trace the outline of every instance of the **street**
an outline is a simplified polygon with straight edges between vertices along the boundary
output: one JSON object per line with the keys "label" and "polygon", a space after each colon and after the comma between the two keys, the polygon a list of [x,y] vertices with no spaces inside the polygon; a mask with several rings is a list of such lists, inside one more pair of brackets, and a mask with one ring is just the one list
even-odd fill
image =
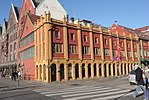
{"label": "street", "polygon": [[[128,78],[129,77],[121,77],[117,78],[111,78],[97,79],[79,80],[66,82],[62,82],[44,83],[32,81],[28,82],[29,81],[20,82],[20,86],[19,88],[14,86],[14,89],[10,89],[9,87],[4,89],[2,88],[2,84],[4,85],[4,82],[0,81],[0,100],[79,100],[123,100],[141,100],[143,99],[143,95],[138,96],[136,99],[133,98],[131,94],[132,94],[134,89],[135,89],[135,85],[129,85]],[[7,84],[5,84],[6,85],[8,85],[8,81],[9,82],[11,82],[9,85],[14,85],[17,84],[13,82],[10,79],[5,79],[5,81],[7,80]],[[4,79],[0,78],[0,80],[4,80]],[[24,85],[26,87],[23,87],[23,83]],[[34,87],[33,85],[34,83]]]}

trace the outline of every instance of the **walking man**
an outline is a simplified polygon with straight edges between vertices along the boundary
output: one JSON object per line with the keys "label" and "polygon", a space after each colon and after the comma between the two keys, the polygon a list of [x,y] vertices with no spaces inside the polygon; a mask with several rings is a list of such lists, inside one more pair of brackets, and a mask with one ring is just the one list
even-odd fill
{"label": "walking man", "polygon": [[139,91],[142,90],[144,91],[145,90],[143,76],[143,72],[139,66],[137,65],[134,66],[136,78],[137,86],[133,94],[133,97],[136,98],[138,94]]}

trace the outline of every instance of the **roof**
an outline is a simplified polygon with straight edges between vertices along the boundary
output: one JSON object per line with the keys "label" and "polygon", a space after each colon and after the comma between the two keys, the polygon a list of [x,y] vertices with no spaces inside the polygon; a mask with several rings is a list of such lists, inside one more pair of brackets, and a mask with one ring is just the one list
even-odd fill
{"label": "roof", "polygon": [[19,19],[20,9],[22,8],[14,6],[14,8],[16,15],[17,19]]}
{"label": "roof", "polygon": [[32,0],[36,8],[39,4],[40,4],[42,0]]}
{"label": "roof", "polygon": [[144,26],[146,27],[136,28],[136,30],[143,31],[147,31],[149,28],[149,26]]}
{"label": "roof", "polygon": [[41,18],[39,16],[32,14],[28,13],[28,15],[32,23],[36,22],[37,20],[37,19]]}

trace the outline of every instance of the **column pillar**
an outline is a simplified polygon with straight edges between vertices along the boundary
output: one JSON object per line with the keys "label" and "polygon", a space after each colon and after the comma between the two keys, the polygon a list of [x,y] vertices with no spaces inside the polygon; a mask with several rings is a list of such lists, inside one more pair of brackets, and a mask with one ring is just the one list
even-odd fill
{"label": "column pillar", "polygon": [[50,66],[46,65],[46,81],[47,83],[51,82],[50,78],[51,80],[51,74],[50,76],[51,70],[49,69],[52,69],[48,67]]}
{"label": "column pillar", "polygon": [[132,57],[132,61],[134,61],[134,55],[133,44],[132,39],[131,41],[131,51]]}
{"label": "column pillar", "polygon": [[104,64],[102,64],[101,67],[101,73],[102,77],[105,77],[104,73],[105,67],[104,69]]}
{"label": "column pillar", "polygon": [[103,51],[104,53],[103,41],[103,34],[101,32],[100,37],[100,43],[101,55],[101,59],[104,60],[104,55]]}
{"label": "column pillar", "polygon": [[40,65],[39,64],[38,71],[38,81],[42,80],[40,79],[41,77]]}
{"label": "column pillar", "polygon": [[127,42],[125,38],[124,41],[124,48],[126,59],[126,61],[128,61],[128,57],[127,50]]}
{"label": "column pillar", "polygon": [[45,74],[44,73],[44,66],[42,64],[42,81],[44,81]]}
{"label": "column pillar", "polygon": [[88,75],[88,66],[89,65],[85,64],[85,78],[88,79],[89,78]]}
{"label": "column pillar", "polygon": [[57,81],[60,81],[60,65],[58,64],[56,64],[56,74],[57,72],[56,77]]}
{"label": "column pillar", "polygon": [[[91,64],[91,77],[94,78],[94,64]],[[97,69],[96,68],[96,70],[97,70]],[[97,76],[97,73],[96,74]]]}
{"label": "column pillar", "polygon": [[99,78],[99,64],[96,64],[96,68],[97,78]]}
{"label": "column pillar", "polygon": [[126,67],[126,75],[128,75],[128,67],[129,67],[127,62]]}
{"label": "column pillar", "polygon": [[118,69],[117,66],[118,68],[118,63],[116,63],[115,66],[115,76],[118,76]]}
{"label": "column pillar", "polygon": [[92,24],[90,24],[90,33],[89,31],[90,39],[90,49],[91,55],[91,59],[94,60],[94,49],[93,42],[94,44],[93,38],[93,34],[92,30],[93,32],[92,28]]}
{"label": "column pillar", "polygon": [[109,76],[109,64],[106,64],[106,72],[108,78]]}
{"label": "column pillar", "polygon": [[72,80],[75,80],[75,65],[72,65]]}
{"label": "column pillar", "polygon": [[[78,21],[78,28],[77,32],[78,36],[78,49],[79,59],[82,60],[82,45],[81,32],[81,28],[80,21]],[[80,75],[79,74],[79,76],[80,76]]]}
{"label": "column pillar", "polygon": [[67,27],[66,28],[67,24],[66,17],[64,15],[64,22],[63,25],[64,23],[63,32],[64,37],[63,35],[64,45],[64,57],[67,61],[68,59],[68,40]]}
{"label": "column pillar", "polygon": [[113,77],[114,76],[113,69],[113,63],[111,63],[111,76]]}
{"label": "column pillar", "polygon": [[68,64],[65,64],[64,68],[65,72],[64,70],[64,75],[65,81],[68,81]]}
{"label": "column pillar", "polygon": [[82,67],[83,66],[79,65],[79,79],[82,79]]}

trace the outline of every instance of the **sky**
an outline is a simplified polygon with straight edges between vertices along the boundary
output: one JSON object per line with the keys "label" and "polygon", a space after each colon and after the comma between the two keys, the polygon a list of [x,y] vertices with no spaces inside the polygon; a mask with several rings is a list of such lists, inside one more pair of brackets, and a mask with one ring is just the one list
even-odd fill
{"label": "sky", "polygon": [[[75,19],[79,19],[81,20],[85,19],[97,24],[101,24],[102,26],[109,27],[117,21],[117,24],[128,27],[133,28],[137,28],[149,25],[149,0],[58,0],[65,9],[67,12],[69,16],[69,18],[74,17]],[[21,7],[22,0],[0,0],[0,25],[5,17],[7,21],[11,4],[12,3],[16,6]]]}

